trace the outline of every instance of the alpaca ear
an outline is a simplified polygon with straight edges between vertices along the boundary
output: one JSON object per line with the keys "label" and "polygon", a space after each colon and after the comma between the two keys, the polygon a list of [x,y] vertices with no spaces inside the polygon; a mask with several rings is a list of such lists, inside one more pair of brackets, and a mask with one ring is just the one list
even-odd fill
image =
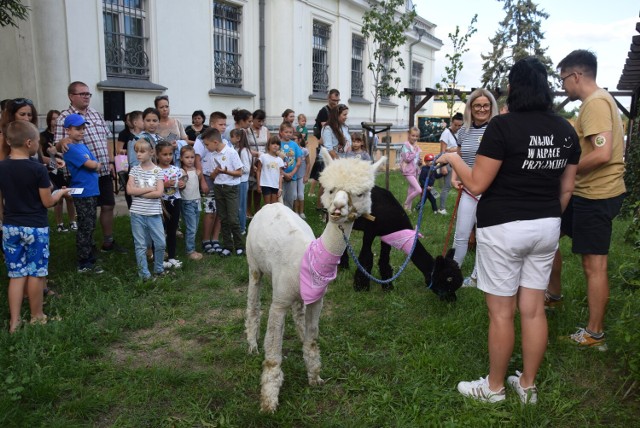
{"label": "alpaca ear", "polygon": [[325,165],[328,165],[333,162],[333,160],[325,147],[322,147],[320,153],[321,156],[324,161]]}
{"label": "alpaca ear", "polygon": [[382,156],[379,160],[372,165],[372,168],[374,172],[375,173],[381,165],[385,164],[387,159],[386,156]]}
{"label": "alpaca ear", "polygon": [[453,258],[455,254],[455,250],[456,249],[452,248],[448,250],[445,257],[448,259],[453,259]]}

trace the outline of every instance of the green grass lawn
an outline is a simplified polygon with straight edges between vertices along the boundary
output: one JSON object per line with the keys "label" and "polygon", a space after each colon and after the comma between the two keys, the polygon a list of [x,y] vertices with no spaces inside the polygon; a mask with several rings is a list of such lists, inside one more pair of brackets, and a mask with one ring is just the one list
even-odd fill
{"label": "green grass lawn", "polygon": [[[64,319],[44,326],[27,326],[11,337],[7,332],[9,315],[5,298],[0,306],[0,427],[74,427],[79,426],[173,427],[307,427],[538,426],[567,427],[602,426],[634,426],[640,418],[638,396],[621,364],[618,351],[628,345],[623,331],[609,331],[609,352],[579,351],[557,340],[585,322],[588,312],[580,258],[571,254],[569,240],[561,242],[565,258],[563,274],[565,305],[549,315],[549,346],[538,379],[539,405],[522,407],[514,394],[498,405],[480,404],[461,397],[455,387],[459,380],[477,379],[489,371],[486,338],[488,321],[482,293],[476,289],[459,290],[457,303],[443,304],[425,286],[419,271],[411,264],[395,283],[395,290],[387,294],[375,285],[369,293],[355,293],[352,288],[353,271],[341,271],[326,296],[320,327],[320,342],[325,386],[308,387],[300,344],[288,314],[283,349],[284,382],[278,411],[272,416],[259,413],[260,374],[263,355],[248,355],[244,331],[244,314],[248,276],[245,258],[209,256],[199,262],[187,260],[177,276],[152,283],[138,282],[128,217],[116,218],[116,236],[130,251],[129,255],[103,254],[100,262],[107,272],[99,276],[81,276],[75,273],[74,234],[52,234],[51,278],[60,297],[47,299],[44,312]],[[606,323],[613,324],[624,310],[636,310],[625,305],[630,292],[622,287],[617,268],[633,255],[633,249],[623,242],[626,221],[618,220],[615,227],[610,263],[612,297]],[[441,253],[450,217],[434,216],[428,209],[421,227],[424,245],[435,255]],[[318,236],[323,228],[311,198],[307,203],[306,217]],[[392,189],[402,202],[407,187],[400,176],[391,176]],[[268,285],[262,291],[262,334],[266,325],[270,294]],[[522,368],[518,341],[510,370]],[[402,263],[404,254],[394,250],[392,261],[396,268]],[[471,252],[462,270],[468,275],[473,263]],[[355,231],[350,240],[358,249],[361,235]],[[452,212],[456,194],[451,192],[447,209]]]}

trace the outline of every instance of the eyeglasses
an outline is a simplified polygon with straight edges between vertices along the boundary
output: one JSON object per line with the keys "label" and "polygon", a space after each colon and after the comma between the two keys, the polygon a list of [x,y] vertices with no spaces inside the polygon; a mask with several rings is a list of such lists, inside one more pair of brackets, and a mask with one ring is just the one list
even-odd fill
{"label": "eyeglasses", "polygon": [[566,79],[573,75],[582,75],[582,73],[580,72],[573,72],[563,77],[560,77],[560,82],[561,80],[562,85],[564,85]]}
{"label": "eyeglasses", "polygon": [[478,112],[479,111],[486,110],[490,110],[492,106],[490,105],[492,104],[485,104],[479,105],[481,104],[474,104],[476,105],[472,105],[473,110]]}
{"label": "eyeglasses", "polygon": [[87,92],[84,92],[80,93],[76,93],[71,95],[79,96],[85,98],[90,98],[92,97],[92,93]]}
{"label": "eyeglasses", "polygon": [[31,99],[23,98],[17,98],[12,100],[14,105],[29,105],[33,106],[33,102]]}

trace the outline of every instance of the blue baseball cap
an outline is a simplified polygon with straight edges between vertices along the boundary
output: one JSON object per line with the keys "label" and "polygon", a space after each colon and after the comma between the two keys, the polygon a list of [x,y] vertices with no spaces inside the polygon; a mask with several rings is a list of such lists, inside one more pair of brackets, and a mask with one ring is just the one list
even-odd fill
{"label": "blue baseball cap", "polygon": [[74,127],[78,127],[83,125],[87,123],[87,122],[83,116],[79,114],[71,114],[65,118],[64,123],[64,128],[68,128],[72,126]]}

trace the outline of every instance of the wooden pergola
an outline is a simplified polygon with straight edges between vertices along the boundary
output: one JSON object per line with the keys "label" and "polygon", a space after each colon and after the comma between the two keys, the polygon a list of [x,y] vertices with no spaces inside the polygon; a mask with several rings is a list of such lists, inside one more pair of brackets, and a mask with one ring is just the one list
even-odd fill
{"label": "wooden pergola", "polygon": [[[631,44],[626,61],[621,74],[617,89],[629,91],[631,95],[631,104],[628,116],[630,120],[627,135],[627,141],[631,141],[630,135],[633,124],[638,116],[638,103],[640,96],[640,34],[632,36]],[[636,22],[636,32],[640,33],[640,22]]]}

